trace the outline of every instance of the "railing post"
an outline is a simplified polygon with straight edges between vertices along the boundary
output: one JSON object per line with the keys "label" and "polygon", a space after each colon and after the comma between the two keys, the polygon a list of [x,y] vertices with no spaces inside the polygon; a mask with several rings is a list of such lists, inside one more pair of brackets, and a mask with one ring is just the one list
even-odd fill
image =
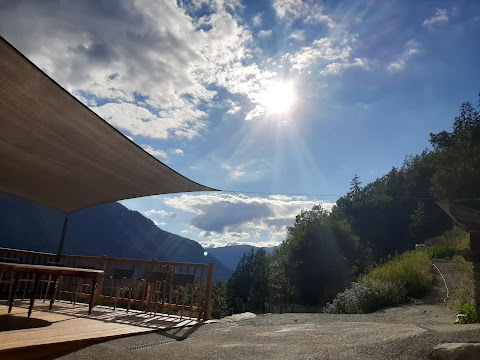
{"label": "railing post", "polygon": [[206,288],[205,300],[204,307],[203,312],[204,310],[204,315],[203,320],[205,321],[210,319],[211,317],[212,307],[213,303],[212,298],[213,278],[214,264],[212,261],[208,266],[208,272]]}
{"label": "railing post", "polygon": [[[151,283],[149,283],[147,284],[146,295],[146,304],[141,304],[144,305],[144,309],[146,312],[146,310],[151,308],[152,300],[152,298],[151,293],[153,289]],[[152,268],[149,270],[154,271],[156,270],[156,259],[152,259]],[[148,270],[145,274],[146,277],[147,275]]]}
{"label": "railing post", "polygon": [[[105,276],[105,273],[101,278],[96,290],[95,297],[95,303],[93,304],[97,304],[98,303],[101,296],[102,296],[103,284]],[[107,262],[107,258],[105,254],[102,258],[101,270],[106,271]]]}

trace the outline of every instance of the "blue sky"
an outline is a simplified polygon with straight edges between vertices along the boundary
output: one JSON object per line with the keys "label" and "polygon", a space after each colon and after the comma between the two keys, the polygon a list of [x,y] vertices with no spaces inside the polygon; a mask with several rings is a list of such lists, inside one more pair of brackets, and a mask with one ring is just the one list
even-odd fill
{"label": "blue sky", "polygon": [[221,0],[177,1],[52,1],[0,1],[0,33],[4,37],[65,88],[133,141],[183,175],[208,186],[235,192],[182,194],[135,199],[122,202],[125,206],[139,211],[165,230],[196,240],[206,246],[237,244],[272,245],[284,240],[285,230],[300,210],[323,202],[327,208],[348,190],[351,178],[357,173],[364,184],[385,173],[393,166],[400,166],[406,155],[419,153],[428,146],[429,133],[449,129],[461,103],[466,100],[476,101],[480,83],[479,61],[480,55],[480,1],[389,1],[385,0],[319,1],[282,0],[262,1]]}

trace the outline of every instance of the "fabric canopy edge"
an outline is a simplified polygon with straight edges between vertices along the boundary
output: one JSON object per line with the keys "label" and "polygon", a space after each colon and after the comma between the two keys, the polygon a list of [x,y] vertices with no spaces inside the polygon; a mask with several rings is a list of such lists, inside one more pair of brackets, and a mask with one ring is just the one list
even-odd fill
{"label": "fabric canopy edge", "polygon": [[200,188],[193,190],[180,191],[165,193],[155,193],[138,196],[123,198],[110,201],[96,203],[68,212],[46,204],[9,191],[1,190],[2,192],[46,206],[54,209],[64,214],[71,214],[77,211],[94,206],[131,199],[136,199],[148,196],[153,196],[180,193],[190,193],[203,191],[207,191],[217,192],[222,190],[206,186],[188,178],[170,167],[159,160],[125,135],[93,111],[59,84],[35,64],[23,54],[8,41],[4,37],[0,35],[1,41],[21,57],[31,66],[48,79],[52,83],[81,106],[96,117],[100,121],[101,121],[125,140],[126,140],[132,144],[145,154],[154,159],[154,161],[183,178],[198,186]]}

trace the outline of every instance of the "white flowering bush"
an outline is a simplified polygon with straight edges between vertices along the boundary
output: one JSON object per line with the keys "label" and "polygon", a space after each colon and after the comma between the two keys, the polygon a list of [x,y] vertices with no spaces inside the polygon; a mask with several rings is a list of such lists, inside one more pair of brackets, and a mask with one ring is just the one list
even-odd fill
{"label": "white flowering bush", "polygon": [[361,283],[353,282],[350,288],[341,293],[339,293],[335,299],[324,307],[323,312],[328,313],[342,313],[347,314],[370,313],[382,308],[399,304],[407,300],[405,284],[400,283],[386,282],[375,280],[369,280]]}

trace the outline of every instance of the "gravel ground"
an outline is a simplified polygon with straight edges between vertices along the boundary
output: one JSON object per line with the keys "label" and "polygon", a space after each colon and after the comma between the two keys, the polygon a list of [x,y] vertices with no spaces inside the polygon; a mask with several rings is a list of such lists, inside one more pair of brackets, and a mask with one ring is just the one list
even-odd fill
{"label": "gravel ground", "polygon": [[181,359],[426,359],[435,345],[441,342],[480,342],[480,325],[453,325],[453,318],[445,305],[414,304],[365,315],[295,314],[267,314],[248,319],[236,321],[224,321],[195,328],[161,332],[115,340],[95,345],[60,358],[66,360],[109,359],[144,359],[159,358],[172,360]]}
{"label": "gravel ground", "polygon": [[[445,292],[443,281],[436,284],[434,291],[423,301],[416,301],[404,306],[386,309],[371,314],[351,315],[327,314],[270,314],[227,318],[217,323],[179,330],[171,330],[119,339],[91,346],[60,358],[66,360],[110,359],[115,360],[160,358],[165,360],[208,359],[426,359],[436,344],[443,342],[480,342],[480,324],[468,325],[454,325],[455,315],[449,308],[448,303],[443,302]],[[441,264],[443,270],[450,271]]]}

